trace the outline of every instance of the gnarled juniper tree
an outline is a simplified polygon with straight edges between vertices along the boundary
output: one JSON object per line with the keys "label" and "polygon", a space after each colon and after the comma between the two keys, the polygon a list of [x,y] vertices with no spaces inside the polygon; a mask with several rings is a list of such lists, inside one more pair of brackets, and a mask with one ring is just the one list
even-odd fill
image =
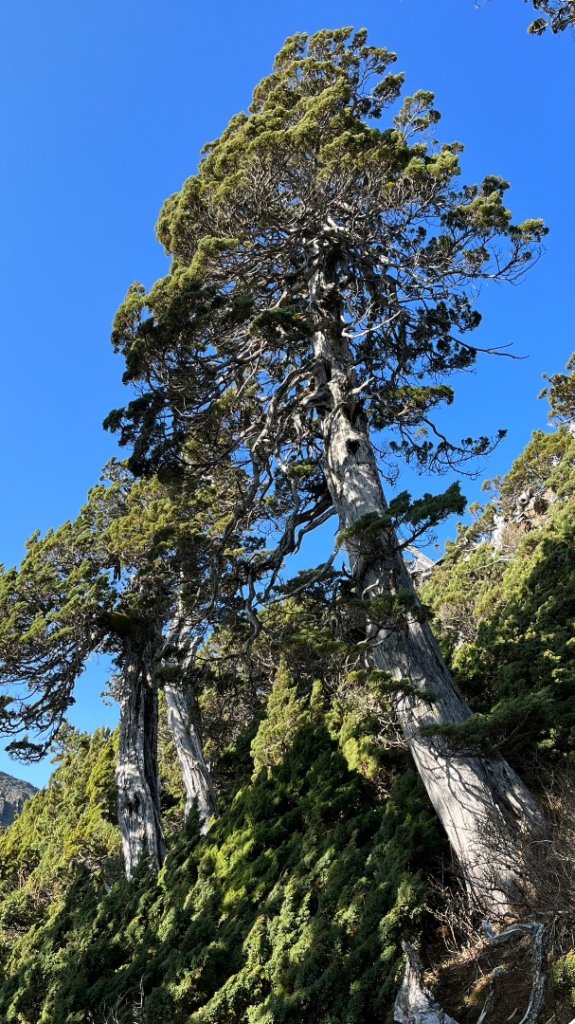
{"label": "gnarled juniper tree", "polygon": [[[209,623],[233,612],[233,594],[237,588],[233,533],[225,529],[230,517],[227,503],[233,498],[237,473],[223,471],[180,488],[177,505],[157,480],[137,482],[124,468],[113,462],[75,521],[30,542],[20,569],[6,571],[0,580],[0,682],[6,689],[0,720],[0,730],[17,736],[8,749],[27,760],[44,755],[74,699],[73,690],[90,654],[100,651],[113,654],[118,671],[112,688],[120,704],[120,744],[117,771],[119,819],[127,874],[131,874],[144,855],[155,869],[161,864],[165,851],[161,822],[157,756],[158,687],[164,687],[170,728],[182,772],[188,809],[196,800],[203,829],[216,811],[215,794],[202,750],[199,716],[193,692],[195,674],[194,653]],[[227,536],[228,553],[218,544],[215,556],[212,536]],[[27,729],[35,734],[33,741],[21,735]]]}
{"label": "gnarled juniper tree", "polygon": [[[276,59],[273,73],[256,88],[250,110],[234,117],[219,139],[206,147],[199,169],[163,206],[157,233],[173,261],[170,274],[149,291],[133,285],[115,323],[114,344],[127,360],[126,382],[137,384],[139,397],[107,420],[133,448],[133,468],[173,470],[187,436],[201,434],[220,409],[238,461],[247,466],[254,503],[284,489],[294,494],[298,529],[308,530],[335,510],[357,594],[367,617],[364,647],[370,663],[398,681],[395,714],[472,892],[493,915],[507,913],[519,897],[522,842],[543,827],[540,811],[529,791],[505,762],[490,760],[433,732],[436,726],[464,721],[471,713],[453,683],[415,598],[382,490],[380,470],[401,457],[425,469],[441,469],[490,450],[488,437],[451,443],[434,422],[433,410],[453,400],[447,377],[472,365],[478,352],[467,336],[481,321],[470,298],[481,280],[516,281],[534,258],[545,229],[536,219],[515,226],[503,201],[507,183],[490,175],[479,185],[459,185],[458,144],[437,145],[431,137],[439,117],[431,93],[419,92],[398,104],[403,78],[389,71],[395,55],[367,44],[366,33],[345,29],[291,37]],[[293,520],[276,547],[280,558],[292,548],[298,535]]]}
{"label": "gnarled juniper tree", "polygon": [[[149,572],[134,573],[135,550],[120,522],[126,516],[128,495],[127,477],[114,467],[111,480],[93,489],[77,520],[28,543],[28,552],[19,569],[6,572],[0,585],[0,680],[9,693],[1,730],[18,736],[9,747],[26,760],[44,755],[74,699],[73,690],[89,656],[98,650],[113,654],[118,671],[114,688],[120,704],[120,745],[117,771],[119,820],[128,875],[144,854],[156,868],[161,863],[165,850],[161,826],[156,751],[157,723],[157,691],[153,677],[161,646],[161,623],[166,614],[166,596],[150,589]],[[36,734],[34,740],[17,735],[26,729]]]}

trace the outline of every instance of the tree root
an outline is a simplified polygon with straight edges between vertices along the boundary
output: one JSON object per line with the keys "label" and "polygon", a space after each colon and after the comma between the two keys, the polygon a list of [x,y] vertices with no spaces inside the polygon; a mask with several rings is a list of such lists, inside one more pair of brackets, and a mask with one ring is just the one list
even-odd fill
{"label": "tree root", "polygon": [[401,987],[395,1002],[394,1013],[394,1021],[398,1024],[456,1024],[452,1017],[446,1014],[423,983],[423,967],[418,955],[412,946],[404,941],[401,946],[406,957],[406,965]]}
{"label": "tree root", "polygon": [[531,954],[532,966],[532,984],[529,1002],[526,1010],[519,1024],[536,1024],[543,1010],[546,996],[547,973],[546,966],[548,941],[549,937],[547,926],[541,922],[520,922],[510,926],[500,933],[495,933],[488,922],[483,922],[482,929],[491,945],[500,945],[519,934],[532,934]]}
{"label": "tree root", "polygon": [[[423,977],[424,971],[418,954],[408,942],[402,942],[402,948],[406,958],[406,964],[403,979],[394,1007],[394,1021],[398,1024],[458,1024],[443,1009],[424,984]],[[491,946],[502,945],[519,934],[532,934],[531,958],[533,979],[527,1009],[518,1024],[537,1024],[544,1007],[547,981],[546,959],[548,940],[548,927],[540,922],[522,922],[512,925],[497,934],[487,921],[481,927]],[[489,976],[490,988],[477,1024],[485,1024],[492,1009],[495,999],[494,981],[506,971],[501,967],[496,967]]]}

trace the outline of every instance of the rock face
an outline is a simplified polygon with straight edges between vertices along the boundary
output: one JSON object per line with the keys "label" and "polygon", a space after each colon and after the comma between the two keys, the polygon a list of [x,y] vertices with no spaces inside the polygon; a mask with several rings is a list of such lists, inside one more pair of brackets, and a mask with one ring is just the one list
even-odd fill
{"label": "rock face", "polygon": [[491,538],[492,547],[497,551],[501,551],[507,547],[516,547],[521,536],[543,525],[550,507],[556,502],[557,496],[552,489],[537,490],[533,487],[528,487],[515,497],[513,510],[501,511],[496,512],[494,519],[494,528]]}
{"label": "rock face", "polygon": [[6,827],[11,824],[21,811],[25,801],[34,795],[37,791],[36,787],[24,781],[15,778],[3,772],[0,772],[0,827]]}

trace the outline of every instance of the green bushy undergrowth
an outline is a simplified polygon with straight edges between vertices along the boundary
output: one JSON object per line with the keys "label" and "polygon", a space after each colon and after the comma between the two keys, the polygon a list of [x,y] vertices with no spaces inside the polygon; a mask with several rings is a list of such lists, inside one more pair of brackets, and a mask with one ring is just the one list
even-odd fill
{"label": "green bushy undergrowth", "polygon": [[114,767],[116,756],[115,738],[105,729],[97,729],[93,735],[81,734],[70,728],[63,731],[55,760],[58,766],[47,789],[38,793],[26,803],[21,814],[6,831],[0,831],[0,941],[4,950],[29,927],[50,914],[52,906],[65,895],[79,869],[109,885],[121,875],[120,842],[117,824]]}
{"label": "green bushy undergrowth", "polygon": [[[280,659],[265,717],[219,753],[226,781],[222,816],[201,840],[193,817],[184,827],[175,751],[166,735],[161,746],[164,812],[171,851],[157,880],[144,866],[129,884],[122,876],[115,808],[115,737],[100,729],[91,737],[68,731],[62,738],[58,767],[46,791],[36,795],[13,826],[0,836],[0,1020],[9,1024],[324,1024],[365,1024],[390,1020],[400,965],[400,939],[427,927],[425,879],[446,850],[418,777],[406,767],[405,753],[380,747],[377,692],[345,689],[346,696],[326,697],[319,683],[301,688],[293,666]],[[499,507],[511,515],[517,493],[528,486],[553,497],[546,514],[526,533],[509,534],[502,551],[480,542],[493,527],[493,509],[486,508],[474,526],[464,530],[423,593],[457,678],[476,711],[463,738],[504,752],[534,781],[544,766],[572,759],[574,730],[575,438],[538,433],[506,479],[497,482]],[[551,965],[556,992],[574,992],[573,953],[562,949]]]}
{"label": "green bushy undergrowth", "polygon": [[[434,625],[459,683],[477,714],[465,727],[464,742],[477,741],[500,750],[526,771],[540,771],[540,757],[572,761],[575,747],[575,437],[565,432],[549,435],[538,432],[504,479],[497,482],[499,507],[510,519],[503,545],[495,550],[488,541],[473,546],[492,525],[492,510],[488,507],[475,525],[463,532],[423,591],[423,597],[434,613]],[[552,503],[527,532],[514,526],[513,515],[517,496],[527,488],[546,497]]]}
{"label": "green bushy undergrowth", "polygon": [[[380,1021],[389,1017],[396,986],[400,938],[416,931],[424,895],[417,868],[428,865],[441,844],[424,794],[410,771],[398,779],[384,808],[376,803],[372,787],[350,769],[319,719],[300,728],[282,762],[246,783],[205,839],[199,841],[193,819],[174,842],[158,880],[153,882],[145,867],[131,883],[118,879],[106,894],[105,878],[84,863],[72,883],[5,953],[0,991],[0,1019],[8,1024],[64,1024],[140,1020],[149,1024],[292,1024],[315,1021],[327,1024]],[[37,807],[50,798],[47,791],[36,798]]]}

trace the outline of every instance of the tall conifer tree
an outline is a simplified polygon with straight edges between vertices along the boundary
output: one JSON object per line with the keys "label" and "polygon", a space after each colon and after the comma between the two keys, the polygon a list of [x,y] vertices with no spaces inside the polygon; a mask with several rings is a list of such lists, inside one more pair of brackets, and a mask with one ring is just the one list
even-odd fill
{"label": "tall conifer tree", "polygon": [[133,448],[132,466],[137,471],[177,469],[186,437],[202,435],[219,416],[252,482],[250,501],[290,492],[294,509],[276,549],[276,564],[297,545],[302,534],[335,511],[349,560],[356,597],[363,603],[366,619],[365,651],[370,662],[397,680],[396,714],[415,761],[473,893],[495,915],[508,913],[519,896],[523,840],[544,827],[536,802],[509,765],[461,748],[436,728],[466,720],[471,713],[453,683],[415,598],[382,490],[381,475],[391,476],[400,457],[424,469],[442,469],[490,450],[488,437],[451,442],[436,424],[433,409],[454,399],[445,378],[472,365],[478,353],[468,336],[481,320],[471,301],[479,281],[517,281],[536,254],[545,229],[539,220],[514,225],[503,201],[508,183],[491,175],[478,185],[458,185],[460,145],[433,141],[438,116],[430,92],[419,92],[397,104],[404,78],[390,71],[395,55],[367,43],[366,33],[344,29],[291,37],[277,57],[273,73],[256,88],[250,110],[234,117],[219,139],[207,146],[198,171],[163,207],[157,233],[173,260],[171,272],[147,293],[134,285],[116,319],[113,343],[127,360],[126,382],[138,384],[139,398],[107,420]]}
{"label": "tall conifer tree", "polygon": [[[166,853],[161,823],[157,757],[158,688],[164,687],[170,728],[182,772],[188,811],[196,800],[203,830],[216,811],[214,790],[202,750],[199,716],[194,692],[195,653],[209,623],[234,612],[233,595],[237,588],[234,537],[225,530],[230,517],[227,503],[234,500],[237,473],[224,470],[179,489],[176,503],[165,487],[154,480],[137,482],[122,466],[112,462],[76,520],[42,537],[33,536],[21,566],[0,576],[0,683],[6,692],[0,711],[0,731],[16,736],[8,748],[26,760],[45,754],[74,700],[74,689],[91,653],[112,653],[118,672],[111,687],[120,704],[120,744],[117,770],[118,810],[127,874],[131,874],[144,855],[156,869]],[[226,554],[213,538],[226,535],[230,551]]]}

